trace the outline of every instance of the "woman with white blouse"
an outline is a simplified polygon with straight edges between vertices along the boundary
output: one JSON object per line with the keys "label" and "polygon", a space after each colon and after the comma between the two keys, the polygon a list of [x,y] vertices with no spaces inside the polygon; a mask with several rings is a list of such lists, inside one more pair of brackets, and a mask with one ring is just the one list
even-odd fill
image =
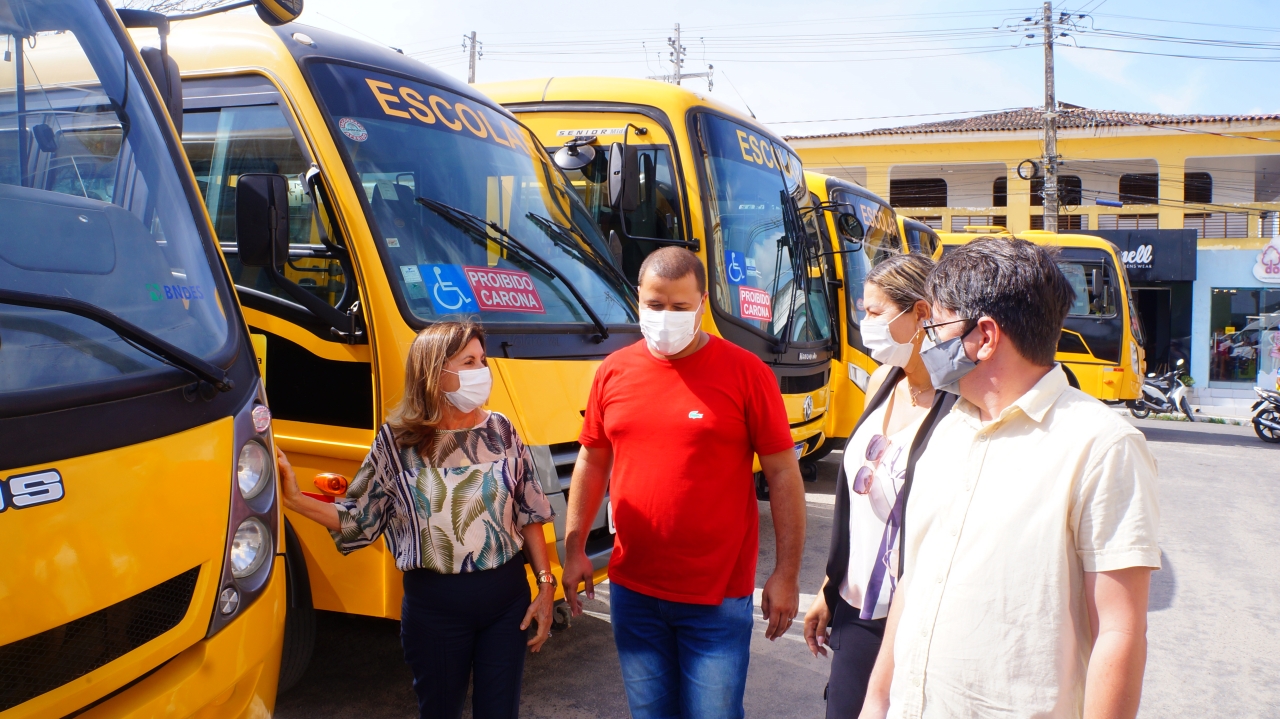
{"label": "woman with white blouse", "polygon": [[922,254],[894,255],[873,268],[865,279],[863,303],[866,315],[860,326],[862,341],[874,359],[882,363],[868,383],[864,413],[846,443],[837,484],[836,507],[826,578],[805,618],[805,636],[812,653],[826,655],[828,646],[834,652],[827,692],[827,718],[858,716],[879,648],[898,575],[898,550],[911,468],[935,422],[954,401],[937,395],[919,355],[930,310],[925,295],[925,281],[934,263]]}
{"label": "woman with white blouse", "polygon": [[[277,452],[285,507],[327,527],[343,555],[384,537],[399,569],[404,572],[401,632],[404,655],[414,674],[414,687],[422,718],[455,719],[462,715],[468,685],[474,673],[472,706],[475,719],[505,719],[517,717],[526,645],[536,653],[549,636],[556,580],[549,570],[542,525],[554,515],[535,475],[532,457],[505,416],[480,408],[488,399],[492,381],[485,357],[483,329],[471,322],[440,322],[419,333],[407,357],[403,399],[378,432],[370,452],[343,497],[330,504],[301,494],[286,456]],[[539,595],[531,601],[524,565],[527,558],[538,578]],[[526,630],[536,620],[537,635],[528,640]]]}

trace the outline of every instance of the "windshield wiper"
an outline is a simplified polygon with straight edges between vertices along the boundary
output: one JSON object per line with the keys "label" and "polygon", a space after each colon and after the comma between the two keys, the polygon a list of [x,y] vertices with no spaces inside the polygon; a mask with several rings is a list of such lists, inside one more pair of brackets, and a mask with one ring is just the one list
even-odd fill
{"label": "windshield wiper", "polygon": [[222,369],[178,347],[106,310],[90,303],[67,297],[0,289],[0,304],[4,304],[65,312],[86,318],[112,330],[124,339],[152,353],[171,365],[186,371],[222,392],[230,391],[235,384]]}
{"label": "windshield wiper", "polygon": [[[591,319],[598,331],[597,342],[602,342],[609,337],[608,329],[576,287],[568,278],[524,243],[495,222],[485,220],[467,211],[439,201],[419,196],[415,198],[416,202],[431,210],[478,241],[491,242],[510,252],[522,255],[546,274],[560,280]],[[496,232],[499,236],[490,235],[489,230]]]}
{"label": "windshield wiper", "polygon": [[599,266],[605,268],[620,282],[623,287],[631,287],[626,279],[613,263],[605,259],[587,239],[576,229],[568,227],[546,217],[533,212],[527,212],[526,217],[541,229],[558,245],[567,250],[571,250],[577,254],[589,257]]}

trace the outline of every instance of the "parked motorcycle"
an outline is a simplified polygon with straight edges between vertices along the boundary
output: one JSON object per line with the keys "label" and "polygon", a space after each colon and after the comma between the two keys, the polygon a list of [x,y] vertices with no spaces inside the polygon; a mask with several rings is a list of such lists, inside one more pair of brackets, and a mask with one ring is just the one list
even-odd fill
{"label": "parked motorcycle", "polygon": [[1252,422],[1256,433],[1264,442],[1273,443],[1280,443],[1280,392],[1254,387],[1259,399],[1253,406],[1254,415]]}
{"label": "parked motorcycle", "polygon": [[1192,422],[1196,421],[1187,398],[1188,387],[1180,380],[1186,373],[1183,359],[1178,359],[1172,371],[1159,376],[1149,373],[1143,384],[1142,397],[1128,402],[1130,413],[1136,418],[1143,419],[1148,417],[1153,411],[1160,414],[1181,412]]}

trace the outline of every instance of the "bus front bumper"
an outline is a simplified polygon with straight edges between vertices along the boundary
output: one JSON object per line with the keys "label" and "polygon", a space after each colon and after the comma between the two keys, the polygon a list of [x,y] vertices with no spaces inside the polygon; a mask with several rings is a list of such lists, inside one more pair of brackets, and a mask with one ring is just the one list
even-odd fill
{"label": "bus front bumper", "polygon": [[282,555],[274,557],[275,565],[267,588],[255,602],[216,635],[192,645],[140,680],[81,714],[84,719],[105,719],[109,717],[168,717],[270,719],[275,703],[287,601],[284,559]]}

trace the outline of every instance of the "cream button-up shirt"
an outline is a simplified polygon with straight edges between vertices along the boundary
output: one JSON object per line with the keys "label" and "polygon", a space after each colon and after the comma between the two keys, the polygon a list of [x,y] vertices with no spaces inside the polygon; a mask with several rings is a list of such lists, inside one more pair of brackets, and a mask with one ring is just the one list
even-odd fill
{"label": "cream button-up shirt", "polygon": [[976,407],[962,399],[939,424],[917,466],[905,518],[905,573],[895,601],[904,601],[894,645],[895,668],[890,693],[890,718],[1011,717],[1077,718],[1082,715],[1085,677],[1092,641],[1084,594],[1084,574],[1134,567],[1161,567],[1157,533],[1156,463],[1147,448],[1144,436],[1102,403],[1069,386],[1061,367],[1056,367],[995,420],[983,423]]}

